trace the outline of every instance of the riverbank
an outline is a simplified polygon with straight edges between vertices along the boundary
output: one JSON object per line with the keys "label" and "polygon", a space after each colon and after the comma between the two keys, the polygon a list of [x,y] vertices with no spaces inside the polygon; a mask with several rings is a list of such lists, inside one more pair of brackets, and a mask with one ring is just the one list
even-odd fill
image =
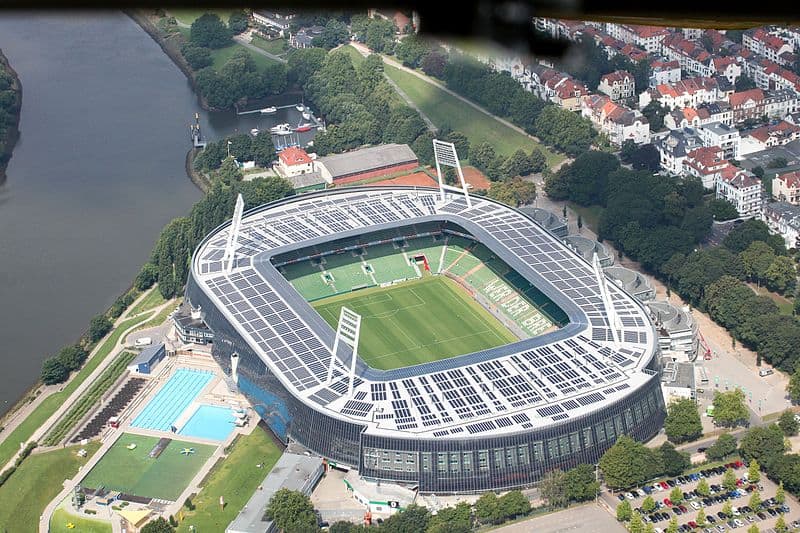
{"label": "riverbank", "polygon": [[200,151],[195,148],[191,148],[187,153],[185,163],[186,172],[193,184],[205,194],[207,193],[210,186],[210,183],[205,175],[194,168],[194,158]]}
{"label": "riverbank", "polygon": [[180,50],[181,45],[180,41],[182,38],[180,33],[176,33],[172,35],[165,35],[158,27],[156,21],[160,19],[154,13],[148,14],[153,10],[135,9],[127,9],[122,11],[129,17],[158,44],[162,50],[187,78],[198,101],[201,107],[207,111],[211,110],[207,102],[198,91],[193,70],[183,56]]}
{"label": "riverbank", "polygon": [[6,169],[14,148],[19,138],[19,125],[21,108],[22,92],[22,85],[16,72],[10,65],[8,60],[0,49],[0,69],[10,75],[12,79],[10,90],[14,92],[16,96],[14,105],[6,111],[12,115],[12,119],[4,136],[0,137],[0,185],[6,180]]}

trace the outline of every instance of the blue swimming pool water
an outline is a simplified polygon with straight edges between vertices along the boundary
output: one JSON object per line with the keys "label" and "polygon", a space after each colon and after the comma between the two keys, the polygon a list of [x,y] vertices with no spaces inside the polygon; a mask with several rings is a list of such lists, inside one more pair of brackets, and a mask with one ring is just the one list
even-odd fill
{"label": "blue swimming pool water", "polygon": [[232,408],[201,404],[192,416],[180,430],[179,434],[187,436],[222,441],[226,440],[235,427],[234,423],[234,419]]}
{"label": "blue swimming pool water", "polygon": [[194,369],[182,368],[177,370],[130,425],[134,427],[164,431],[169,431],[174,422],[211,380],[214,376],[213,372]]}

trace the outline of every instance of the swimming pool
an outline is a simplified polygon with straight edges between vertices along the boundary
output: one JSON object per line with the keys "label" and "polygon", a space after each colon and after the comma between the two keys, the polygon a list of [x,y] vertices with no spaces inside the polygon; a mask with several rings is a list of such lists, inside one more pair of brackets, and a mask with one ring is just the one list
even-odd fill
{"label": "swimming pool", "polygon": [[176,420],[213,378],[214,374],[208,371],[186,368],[179,368],[134,420],[131,425],[134,427],[164,431],[169,431]]}
{"label": "swimming pool", "polygon": [[232,408],[211,405],[201,404],[187,422],[183,426],[178,433],[182,435],[221,441],[225,441],[235,427],[235,419]]}

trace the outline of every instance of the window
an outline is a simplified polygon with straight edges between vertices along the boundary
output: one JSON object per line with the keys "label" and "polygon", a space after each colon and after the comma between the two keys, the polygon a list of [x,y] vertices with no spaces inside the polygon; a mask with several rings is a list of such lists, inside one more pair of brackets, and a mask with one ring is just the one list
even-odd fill
{"label": "window", "polygon": [[480,450],[477,452],[478,458],[478,471],[489,471],[488,458],[488,450]]}

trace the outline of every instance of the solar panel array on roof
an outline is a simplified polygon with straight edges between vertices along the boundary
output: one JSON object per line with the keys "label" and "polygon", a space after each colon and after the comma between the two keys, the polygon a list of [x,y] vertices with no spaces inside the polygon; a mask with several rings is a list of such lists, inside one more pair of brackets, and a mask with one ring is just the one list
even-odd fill
{"label": "solar panel array on roof", "polygon": [[[630,386],[626,384],[655,342],[646,313],[614,284],[608,287],[620,318],[623,347],[615,347],[593,269],[550,234],[517,212],[476,196],[470,209],[461,195],[448,193],[445,203],[438,203],[438,191],[399,189],[380,189],[303,197],[244,217],[235,250],[236,266],[230,276],[222,272],[221,261],[229,228],[223,228],[201,246],[194,261],[194,275],[276,374],[298,394],[321,406],[336,405],[338,414],[362,419],[374,408],[382,430],[421,430],[441,432],[440,426],[450,426],[450,433],[462,431],[481,433],[489,422],[497,429],[531,427],[532,421],[525,410],[542,418],[567,416],[567,412],[590,408]],[[584,328],[580,334],[515,352],[507,349],[489,352],[505,354],[466,364],[456,358],[433,364],[438,370],[419,375],[404,368],[396,378],[380,379],[356,376],[353,398],[344,398],[349,388],[349,360],[334,359],[334,381],[326,385],[332,335],[323,320],[308,315],[308,306],[297,308],[297,293],[263,257],[298,250],[313,240],[316,246],[351,232],[364,233],[447,213],[483,232],[481,240],[530,282],[548,283],[565,299],[574,303],[593,327]]]}

